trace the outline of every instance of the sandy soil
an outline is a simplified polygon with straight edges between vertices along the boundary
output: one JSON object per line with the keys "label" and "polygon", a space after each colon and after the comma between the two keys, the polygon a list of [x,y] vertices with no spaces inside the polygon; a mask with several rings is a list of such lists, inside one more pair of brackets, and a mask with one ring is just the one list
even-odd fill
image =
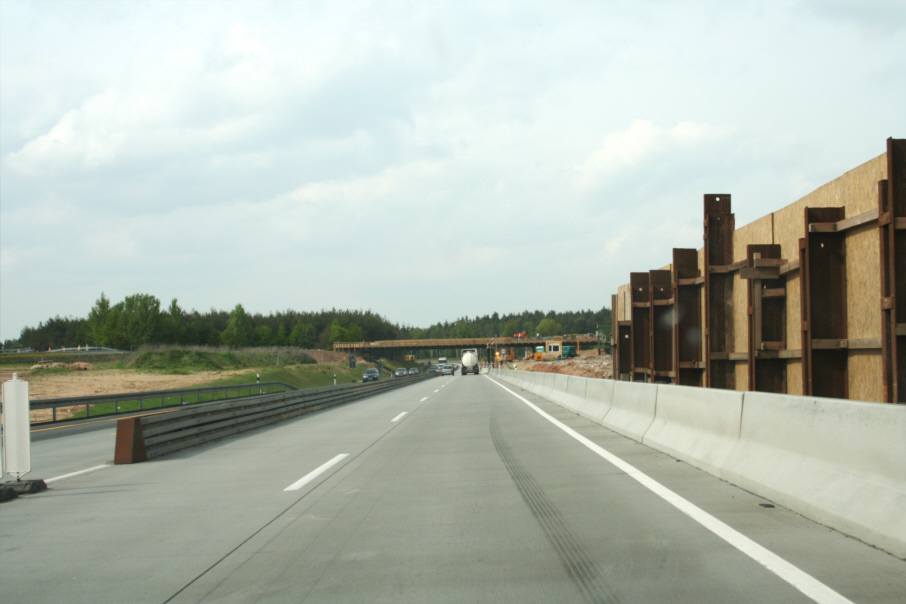
{"label": "sandy soil", "polygon": [[[75,363],[71,364],[53,363],[44,366],[56,369],[68,368],[72,371],[59,371],[47,372],[33,367],[7,368],[0,370],[0,381],[12,380],[12,374],[17,373],[19,379],[29,381],[29,395],[32,400],[160,390],[190,388],[194,386],[231,376],[250,374],[250,382],[254,380],[254,376],[257,370],[253,368],[219,371],[198,372],[187,375],[173,375],[113,369],[107,370],[96,370],[88,363]],[[305,351],[318,363],[336,363],[346,361],[348,357],[345,353],[317,350]]]}
{"label": "sandy soil", "polygon": [[[0,382],[12,379],[14,373],[22,380],[29,381],[29,399],[34,400],[160,390],[191,388],[198,385],[236,375],[249,375],[248,381],[253,382],[257,372],[255,368],[200,372],[184,375],[159,374],[116,369],[96,370],[88,363],[51,363],[43,366],[57,371],[48,371],[35,367],[14,367],[0,369]],[[345,362],[349,356],[344,353],[316,350],[306,350],[317,363],[332,363]],[[35,410],[31,412],[32,422],[50,420],[51,410]],[[58,417],[66,417],[66,412],[80,408],[58,409]]]}
{"label": "sandy soil", "polygon": [[508,365],[518,370],[557,373],[595,378],[612,378],[613,368],[613,361],[611,355],[602,355],[598,356],[596,351],[581,352],[579,357],[573,359],[556,362],[517,361]]}
{"label": "sandy soil", "polygon": [[[42,375],[42,370],[33,370],[17,371],[19,379],[29,381],[29,395],[32,400],[158,390],[188,388],[225,377],[247,373],[251,373],[253,382],[255,369],[217,372],[201,372],[188,375],[167,375],[118,370],[92,370],[46,373]],[[12,370],[2,370],[0,374],[0,380],[5,381],[12,378]]]}
{"label": "sandy soil", "polygon": [[[34,400],[160,390],[188,388],[225,377],[247,373],[251,374],[250,381],[254,381],[255,369],[217,372],[201,372],[188,375],[170,375],[143,373],[119,370],[74,370],[63,372],[56,371],[49,373],[42,370],[22,369],[12,370],[3,369],[0,373],[0,381],[12,380],[12,374],[17,373],[19,379],[29,381],[29,399]],[[49,421],[52,416],[52,409],[40,409],[30,411],[31,422]],[[68,414],[83,410],[83,407],[62,407],[57,410],[58,418],[67,418]]]}

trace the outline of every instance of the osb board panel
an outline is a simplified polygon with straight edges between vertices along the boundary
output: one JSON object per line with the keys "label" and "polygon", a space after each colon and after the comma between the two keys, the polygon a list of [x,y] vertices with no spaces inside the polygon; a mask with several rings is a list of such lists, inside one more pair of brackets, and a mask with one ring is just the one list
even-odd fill
{"label": "osb board panel", "polygon": [[629,303],[630,297],[630,284],[626,284],[618,287],[617,300],[618,309],[612,309],[612,316],[614,317],[613,321],[629,321],[631,304]]}
{"label": "osb board panel", "polygon": [[887,178],[887,163],[886,152],[847,172],[843,175],[815,190],[793,204],[802,208],[807,207],[846,207],[846,217],[852,217],[877,208],[877,182]]}
{"label": "osb board panel", "polygon": [[863,350],[851,350],[848,355],[849,399],[873,402],[883,402],[882,369],[881,358],[877,351]]}
{"label": "osb board panel", "polygon": [[768,215],[737,229],[734,234],[734,240],[733,261],[736,262],[746,259],[746,246],[756,244],[773,244],[773,215]]}
{"label": "osb board panel", "polygon": [[[747,244],[775,243],[780,245],[782,257],[789,261],[799,260],[798,240],[804,236],[804,208],[809,207],[845,207],[845,216],[853,217],[877,208],[877,181],[887,178],[887,154],[881,154],[817,189],[794,203],[738,229],[734,234],[734,261],[743,260]],[[877,230],[875,226],[869,225],[847,234],[848,338],[875,338],[880,336],[880,295]],[[850,398],[877,401],[881,401],[881,360],[877,350],[850,351]],[[787,350],[801,350],[800,277],[797,271],[788,274],[786,304]],[[735,352],[745,352],[747,348],[747,284],[735,273],[734,279],[732,316]],[[802,394],[801,360],[790,360],[787,365],[787,389],[790,394]],[[746,362],[736,364],[736,388],[746,390],[748,378]],[[624,320],[628,320],[630,311],[628,302],[620,311]],[[704,267],[704,249],[699,248],[699,269]],[[622,296],[629,296],[628,284],[619,289]]]}
{"label": "osb board panel", "polygon": [[[746,352],[748,348],[748,281],[740,278],[738,270],[734,275],[734,295],[733,299],[734,311],[734,352]],[[746,250],[748,245],[772,243],[772,216],[769,215],[737,229],[734,233],[733,261],[737,262],[746,259]],[[739,385],[748,382],[748,373],[741,383],[737,366],[737,389],[748,389]],[[746,367],[745,362],[741,366]]]}
{"label": "osb board panel", "polygon": [[735,390],[740,391],[749,391],[748,367],[747,362],[735,362]]}
{"label": "osb board panel", "polygon": [[886,152],[820,187],[804,197],[774,213],[773,227],[774,243],[780,244],[784,258],[793,259],[798,258],[798,240],[804,236],[804,208],[809,207],[845,207],[845,217],[853,217],[877,208],[877,182],[887,178]]}
{"label": "osb board panel", "polygon": [[794,395],[802,395],[804,392],[802,378],[802,362],[799,360],[790,360],[787,364],[787,393]]}
{"label": "osb board panel", "polygon": [[881,338],[879,229],[875,223],[847,232],[846,243],[847,315],[848,315],[847,330],[849,339],[870,338]]}
{"label": "osb board panel", "polygon": [[773,213],[773,229],[774,243],[780,245],[782,257],[791,261],[799,258],[799,239],[805,237],[804,216],[805,205],[793,204]]}

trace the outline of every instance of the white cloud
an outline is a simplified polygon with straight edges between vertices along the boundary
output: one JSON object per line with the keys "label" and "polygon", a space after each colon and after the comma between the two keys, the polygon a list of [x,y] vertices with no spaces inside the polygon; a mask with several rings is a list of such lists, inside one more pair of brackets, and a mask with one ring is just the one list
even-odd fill
{"label": "white cloud", "polygon": [[669,264],[671,248],[700,246],[702,193],[732,192],[738,223],[758,218],[883,151],[885,137],[906,135],[903,71],[903,27],[883,27],[881,36],[864,35],[883,11],[837,2],[834,6],[716,2],[371,4],[313,3],[5,2],[0,7],[0,335],[4,340],[52,315],[84,315],[102,290],[113,298],[144,291],[203,310],[243,304],[252,311],[360,306],[412,324],[525,308],[600,308],[629,274]]}
{"label": "white cloud", "polygon": [[682,155],[691,151],[699,152],[704,145],[720,144],[728,133],[728,129],[684,120],[671,128],[660,127],[648,120],[635,120],[627,130],[608,133],[599,147],[593,151],[584,163],[578,167],[580,185],[587,189],[595,187],[604,181],[629,169],[636,168],[646,162],[658,157]]}

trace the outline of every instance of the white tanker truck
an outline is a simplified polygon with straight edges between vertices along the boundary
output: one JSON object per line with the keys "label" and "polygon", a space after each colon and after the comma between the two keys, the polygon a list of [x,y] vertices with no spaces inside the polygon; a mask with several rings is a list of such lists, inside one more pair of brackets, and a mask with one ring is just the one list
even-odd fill
{"label": "white tanker truck", "polygon": [[469,373],[479,374],[480,370],[478,353],[477,349],[463,349],[461,352],[461,361],[462,365],[461,370],[462,375]]}

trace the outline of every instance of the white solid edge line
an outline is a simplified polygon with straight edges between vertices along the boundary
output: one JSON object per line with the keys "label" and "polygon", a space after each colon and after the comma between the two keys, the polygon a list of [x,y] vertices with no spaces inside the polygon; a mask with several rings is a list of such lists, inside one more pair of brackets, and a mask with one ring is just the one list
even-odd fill
{"label": "white solid edge line", "polygon": [[43,482],[46,484],[62,480],[89,473],[101,469],[109,467],[109,465],[100,465],[78,471],[47,479]]}
{"label": "white solid edge line", "polygon": [[792,564],[747,537],[659,483],[631,465],[549,415],[529,401],[501,384],[489,376],[486,376],[494,383],[523,402],[550,422],[656,494],[682,512],[743,553],[762,565],[796,589],[815,601],[821,603],[853,603],[851,601]]}
{"label": "white solid edge line", "polygon": [[403,412],[401,413],[393,419],[392,418],[391,422],[396,422],[403,418],[403,417],[407,415],[408,412]]}
{"label": "white solid edge line", "polygon": [[313,480],[330,468],[344,459],[350,454],[343,454],[338,455],[284,489],[284,491],[293,491],[298,490],[309,482]]}

